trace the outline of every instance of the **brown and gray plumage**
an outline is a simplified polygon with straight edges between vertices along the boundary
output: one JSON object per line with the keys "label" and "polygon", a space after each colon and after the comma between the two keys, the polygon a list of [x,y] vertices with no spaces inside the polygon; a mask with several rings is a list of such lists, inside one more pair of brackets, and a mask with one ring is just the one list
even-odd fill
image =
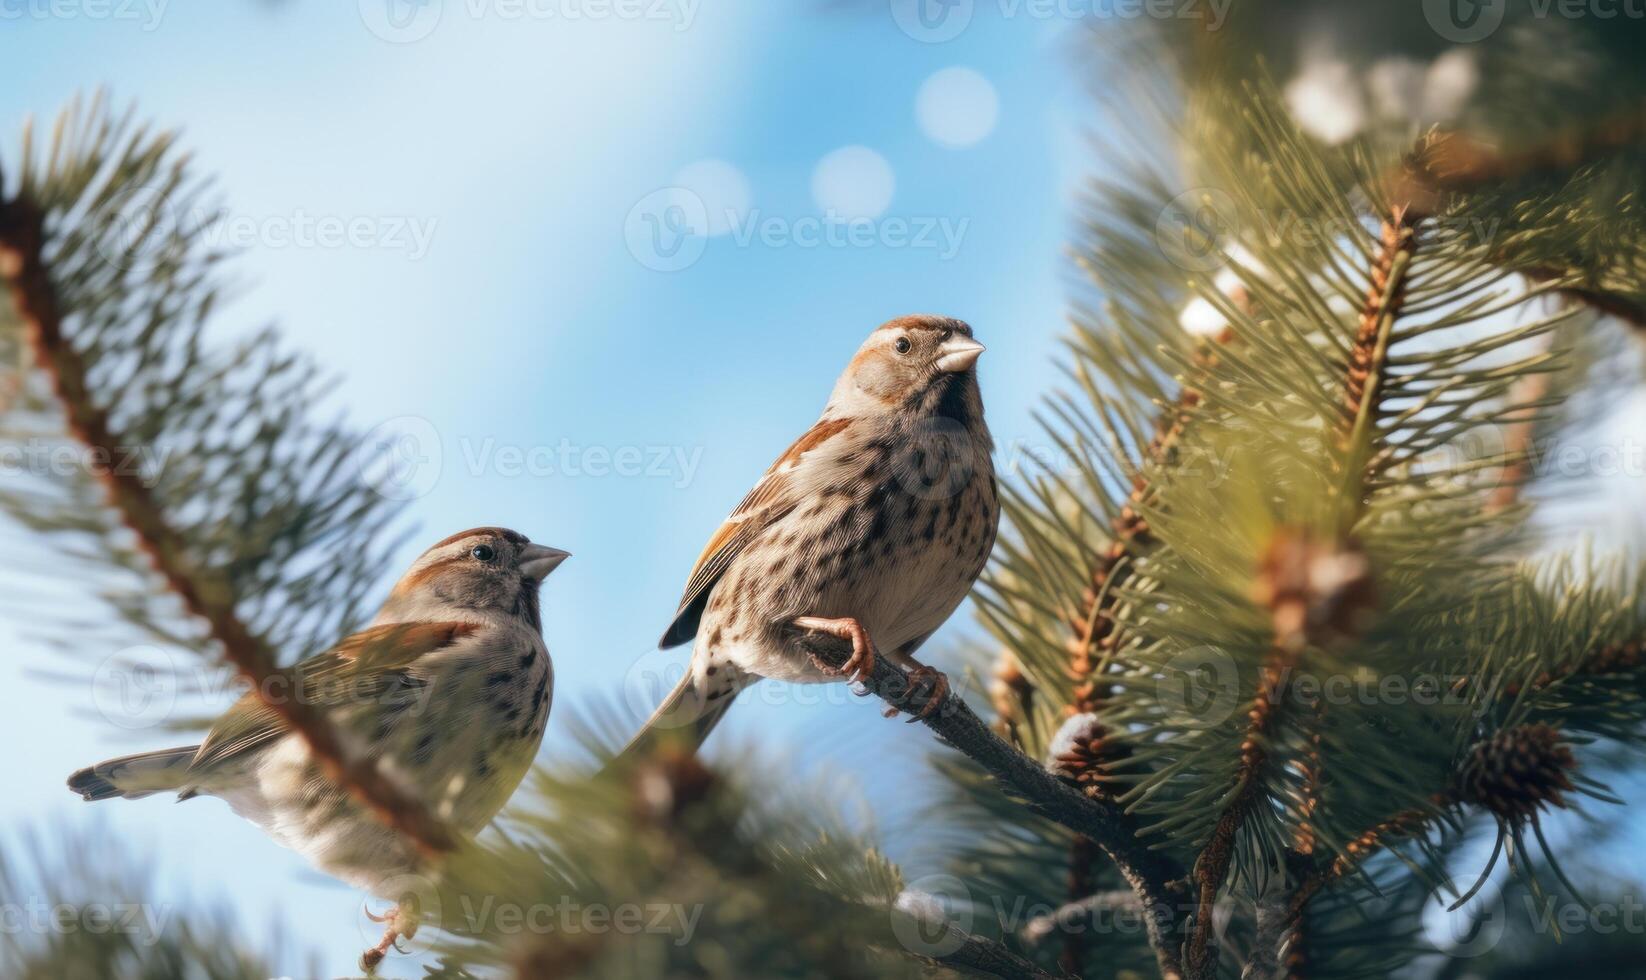
{"label": "brown and gray plumage", "polygon": [[[282,671],[267,692],[274,697],[302,697],[323,708],[387,769],[421,793],[434,815],[465,835],[483,830],[516,789],[537,754],[552,701],[553,672],[541,633],[539,583],[568,556],[564,551],[533,544],[517,532],[487,526],[452,535],[427,550],[396,585],[374,623],[325,652]],[[419,866],[412,845],[360,808],[348,794],[327,779],[302,738],[291,733],[256,692],[248,692],[216,722],[201,744],[111,759],[70,775],[68,786],[88,801],[176,792],[180,801],[203,795],[221,797],[237,813],[332,875],[395,902],[382,886]],[[369,969],[398,937],[416,926],[391,915],[384,941],[363,959]]]}
{"label": "brown and gray plumage", "polygon": [[[660,645],[667,648],[696,638],[690,665],[630,747],[648,742],[650,732],[677,730],[697,745],[716,724],[739,691],[763,677],[801,683],[837,681],[845,674],[865,675],[880,652],[940,684],[943,678],[914,661],[912,654],[959,606],[983,568],[994,543],[999,511],[988,433],[974,366],[983,349],[966,323],[942,316],[908,316],[885,323],[870,335],[842,374],[820,419],[778,459],[710,540],[691,575],[680,606]],[[794,641],[797,627],[829,633],[853,641],[854,653],[844,672],[831,672],[810,658]]]}

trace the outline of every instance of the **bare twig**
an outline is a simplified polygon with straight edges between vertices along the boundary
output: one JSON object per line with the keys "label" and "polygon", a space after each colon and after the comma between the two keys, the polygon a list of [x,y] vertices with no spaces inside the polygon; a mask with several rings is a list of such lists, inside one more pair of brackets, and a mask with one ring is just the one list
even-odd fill
{"label": "bare twig", "polygon": [[1065,904],[1051,912],[1032,919],[1018,932],[1024,943],[1032,946],[1037,945],[1064,927],[1088,922],[1105,911],[1141,916],[1143,908],[1134,892],[1127,890],[1115,890],[1095,893]]}
{"label": "bare twig", "polygon": [[[429,856],[454,849],[456,843],[447,828],[428,813],[421,803],[391,782],[372,761],[349,754],[322,710],[302,699],[269,696],[284,687],[269,682],[276,673],[276,659],[263,640],[252,632],[235,612],[236,597],[217,577],[191,563],[186,544],[138,474],[119,466],[96,469],[111,506],[133,533],[153,567],[190,613],[204,621],[225,657],[289,728],[301,736],[330,779],[349,791],[374,814]],[[121,443],[108,414],[90,392],[85,362],[64,334],[58,294],[42,257],[44,215],[26,199],[0,200],[0,277],[9,285],[35,364],[47,373],[65,412],[70,433],[89,448],[117,458]]]}

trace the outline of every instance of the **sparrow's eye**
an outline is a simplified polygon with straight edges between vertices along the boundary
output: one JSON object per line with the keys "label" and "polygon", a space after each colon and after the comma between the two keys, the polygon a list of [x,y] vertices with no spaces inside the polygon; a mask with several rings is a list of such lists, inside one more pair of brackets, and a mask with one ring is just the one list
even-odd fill
{"label": "sparrow's eye", "polygon": [[481,562],[491,562],[496,556],[496,552],[491,546],[481,544],[474,547],[470,553],[472,557]]}
{"label": "sparrow's eye", "polygon": [[906,354],[912,349],[912,343],[906,336],[897,338],[894,344],[894,348],[898,354]]}

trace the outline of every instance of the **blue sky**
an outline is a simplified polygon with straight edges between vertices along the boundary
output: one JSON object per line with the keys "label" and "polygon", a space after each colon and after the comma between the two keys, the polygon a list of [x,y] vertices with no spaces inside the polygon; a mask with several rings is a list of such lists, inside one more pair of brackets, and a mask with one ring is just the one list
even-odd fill
{"label": "blue sky", "polygon": [[[1049,358],[1062,327],[1067,203],[1081,173],[1077,124],[1083,104],[1065,54],[1066,24],[976,20],[958,38],[930,44],[904,32],[883,4],[702,4],[672,19],[568,19],[559,0],[514,19],[507,4],[448,0],[427,37],[391,44],[375,4],[170,1],[99,17],[89,5],[48,17],[18,0],[0,23],[0,130],[9,152],[24,116],[47,119],[73,95],[102,85],[157,124],[180,127],[201,171],[215,176],[232,225],[248,247],[233,269],[247,287],[217,328],[222,338],[269,321],[342,378],[336,397],[361,427],[420,434],[423,459],[408,512],[428,541],[473,524],[502,523],[575,553],[547,588],[546,631],[559,676],[551,744],[579,702],[623,700],[625,679],[684,656],[651,652],[701,544],[767,464],[815,418],[838,372],[870,328],[895,315],[928,310],[967,318],[990,349],[980,368],[989,413],[1003,451],[1034,432],[1028,411],[1054,375]],[[360,896],[312,871],[214,801],[82,804],[61,787],[69,770],[115,753],[177,741],[158,729],[121,730],[96,717],[88,690],[27,675],[52,655],[0,622],[0,677],[9,689],[0,735],[16,747],[0,809],[4,825],[98,825],[162,867],[164,902],[226,894],[255,929],[280,917],[298,938],[282,968],[299,972],[298,947],[318,949],[340,969],[362,948]],[[837,696],[827,705],[753,704],[733,715],[720,739],[794,745],[798,758],[839,769],[867,747],[887,757],[887,786],[918,773],[923,730],[880,719],[874,706]],[[679,271],[658,272],[633,251],[636,204],[685,181],[712,212],[739,204],[743,217]],[[929,648],[941,664],[971,626],[964,614]],[[323,240],[324,222],[363,229],[354,245]],[[859,239],[823,223],[872,215]],[[640,453],[641,473],[599,475]],[[905,820],[894,803],[881,823]]]}
{"label": "blue sky", "polygon": [[[1078,181],[1096,165],[1068,24],[1024,16],[1002,23],[987,3],[949,40],[894,17],[886,2],[643,3],[640,16],[570,17],[567,12],[619,9],[596,0],[425,0],[420,4],[157,0],[110,6],[0,0],[0,144],[10,154],[24,116],[48,118],[72,96],[102,85],[160,125],[181,127],[200,170],[216,176],[230,226],[246,238],[235,272],[247,286],[216,328],[222,339],[269,321],[341,378],[335,396],[361,428],[416,438],[408,514],[422,529],[401,560],[449,532],[479,524],[505,524],[575,553],[546,588],[546,632],[559,678],[546,758],[578,705],[617,701],[639,714],[647,693],[635,681],[685,657],[653,650],[701,544],[769,462],[814,419],[851,352],[879,321],[923,310],[966,318],[989,347],[980,372],[1002,470],[1039,439],[1029,413],[1057,377],[1052,358],[1064,325],[1070,204]],[[361,896],[314,872],[214,801],[81,804],[61,786],[68,771],[112,754],[176,742],[157,728],[120,729],[97,717],[89,689],[32,676],[53,655],[0,620],[8,792],[0,795],[0,826],[97,827],[163,868],[163,903],[227,895],[253,930],[281,919],[293,940],[281,968],[301,972],[300,951],[319,950],[333,971],[346,968],[377,929],[361,919]],[[818,705],[747,696],[716,739],[787,753],[802,767],[845,772],[872,752],[876,776],[864,786],[899,857],[919,838],[921,756],[930,738],[831,687]],[[927,648],[938,665],[952,667],[973,626],[964,612]],[[1601,438],[1618,443],[1638,432],[1638,410]],[[710,236],[664,241],[681,220]],[[353,228],[355,243],[328,241],[322,229]],[[416,975],[405,959],[384,972]]]}

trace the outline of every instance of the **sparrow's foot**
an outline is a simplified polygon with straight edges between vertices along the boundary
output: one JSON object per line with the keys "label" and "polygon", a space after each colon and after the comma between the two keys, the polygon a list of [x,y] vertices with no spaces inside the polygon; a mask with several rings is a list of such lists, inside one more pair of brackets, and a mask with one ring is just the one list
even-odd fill
{"label": "sparrow's foot", "polygon": [[907,719],[911,724],[926,718],[941,707],[950,694],[950,684],[945,674],[925,665],[918,665],[909,675],[911,692],[924,691],[925,703]]}
{"label": "sparrow's foot", "polygon": [[851,641],[853,653],[839,669],[826,664],[814,655],[810,655],[813,663],[827,673],[846,676],[850,680],[865,684],[872,675],[876,662],[877,652],[867,632],[855,618],[844,618],[832,619],[808,616],[795,618],[794,625],[802,629],[812,630]]}
{"label": "sparrow's foot", "polygon": [[365,914],[370,921],[387,924],[384,934],[377,945],[365,951],[360,957],[360,966],[368,975],[373,974],[391,949],[403,953],[407,952],[398,944],[401,938],[410,939],[414,937],[417,930],[417,922],[402,915],[399,906],[394,906],[380,916],[366,909]]}

